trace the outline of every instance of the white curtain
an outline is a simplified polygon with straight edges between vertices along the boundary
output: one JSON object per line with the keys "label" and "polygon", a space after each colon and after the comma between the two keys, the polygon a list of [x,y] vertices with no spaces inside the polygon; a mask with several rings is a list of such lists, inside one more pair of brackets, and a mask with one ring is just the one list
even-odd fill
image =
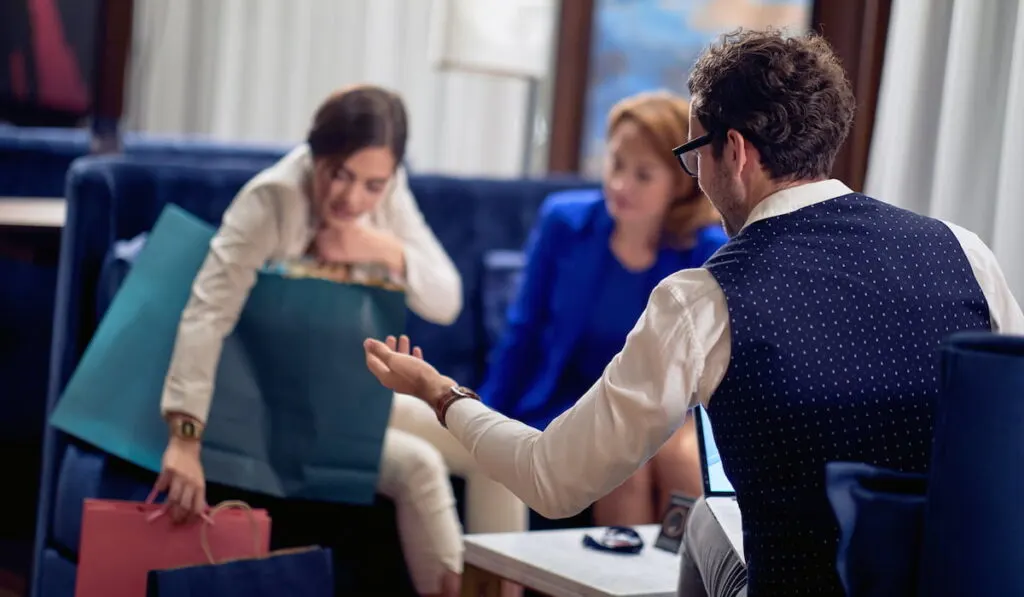
{"label": "white curtain", "polygon": [[127,110],[127,128],[152,133],[196,133],[234,141],[289,143],[302,141],[315,106],[333,89],[357,82],[380,84],[401,92],[407,103],[411,124],[408,160],[415,171],[467,175],[508,177],[520,175],[528,100],[526,81],[480,74],[438,72],[430,65],[428,48],[429,26],[433,0],[137,0]]}
{"label": "white curtain", "polygon": [[866,193],[908,209],[957,223],[977,233],[994,251],[1019,302],[1024,300],[1024,168],[1024,0],[894,0],[866,186]]}

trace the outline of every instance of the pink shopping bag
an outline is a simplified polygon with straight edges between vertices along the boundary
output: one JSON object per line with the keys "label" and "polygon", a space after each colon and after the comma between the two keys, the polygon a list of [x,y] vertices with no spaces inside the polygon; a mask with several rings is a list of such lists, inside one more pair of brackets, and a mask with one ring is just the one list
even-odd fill
{"label": "pink shopping bag", "polygon": [[152,517],[163,507],[157,504],[87,499],[84,503],[75,597],[146,597],[147,572],[242,558],[263,557],[269,550],[271,520],[265,510],[237,509],[218,507],[211,511],[213,523],[201,522],[175,526],[168,516]]}

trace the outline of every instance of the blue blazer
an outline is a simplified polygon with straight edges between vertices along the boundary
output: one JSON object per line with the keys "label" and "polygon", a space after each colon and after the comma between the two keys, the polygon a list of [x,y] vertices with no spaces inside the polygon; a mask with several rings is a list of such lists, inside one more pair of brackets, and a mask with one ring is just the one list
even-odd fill
{"label": "blue blazer", "polygon": [[[607,247],[615,224],[607,210],[602,192],[596,189],[557,192],[546,199],[527,243],[526,265],[518,295],[509,308],[505,333],[491,354],[487,378],[480,390],[481,397],[492,408],[516,418],[536,410],[548,401],[585,325],[592,319],[592,298],[598,291],[610,254]],[[711,226],[699,231],[695,247],[681,251],[665,247],[660,251],[651,272],[651,288],[664,278],[680,270],[701,266],[728,239],[721,226]]]}

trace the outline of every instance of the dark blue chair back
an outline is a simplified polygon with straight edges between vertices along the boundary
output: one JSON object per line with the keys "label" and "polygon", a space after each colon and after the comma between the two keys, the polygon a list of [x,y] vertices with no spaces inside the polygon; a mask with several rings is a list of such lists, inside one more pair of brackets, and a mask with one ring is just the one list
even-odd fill
{"label": "dark blue chair back", "polygon": [[861,463],[833,462],[826,466],[826,486],[829,499],[837,518],[840,534],[837,552],[837,572],[848,597],[891,597],[913,595],[916,591],[927,479],[925,475],[901,473]]}
{"label": "dark blue chair back", "polygon": [[1024,594],[1024,475],[1021,471],[1024,460],[1024,337],[1001,336],[989,333],[967,333],[952,337],[943,349],[942,372],[943,389],[936,413],[934,447],[924,524],[920,596],[951,596],[992,597]]}
{"label": "dark blue chair back", "polygon": [[917,594],[923,597],[991,597],[1024,594],[1024,482],[1019,470],[1024,457],[1024,337],[974,332],[953,335],[942,348],[942,390],[936,407],[932,462],[927,476],[901,473],[858,463],[830,463],[827,468],[827,492],[841,530],[836,564],[848,597],[885,597]]}

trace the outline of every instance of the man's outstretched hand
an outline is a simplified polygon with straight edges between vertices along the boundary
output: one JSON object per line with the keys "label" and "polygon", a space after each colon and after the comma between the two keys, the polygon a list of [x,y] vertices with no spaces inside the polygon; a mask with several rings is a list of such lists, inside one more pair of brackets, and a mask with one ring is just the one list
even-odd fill
{"label": "man's outstretched hand", "polygon": [[403,335],[398,339],[390,335],[384,342],[368,338],[364,343],[367,366],[381,384],[395,392],[412,395],[422,399],[433,407],[448,394],[448,390],[456,384],[453,380],[441,375],[436,369],[423,359],[422,350],[418,347],[412,347],[408,337]]}

